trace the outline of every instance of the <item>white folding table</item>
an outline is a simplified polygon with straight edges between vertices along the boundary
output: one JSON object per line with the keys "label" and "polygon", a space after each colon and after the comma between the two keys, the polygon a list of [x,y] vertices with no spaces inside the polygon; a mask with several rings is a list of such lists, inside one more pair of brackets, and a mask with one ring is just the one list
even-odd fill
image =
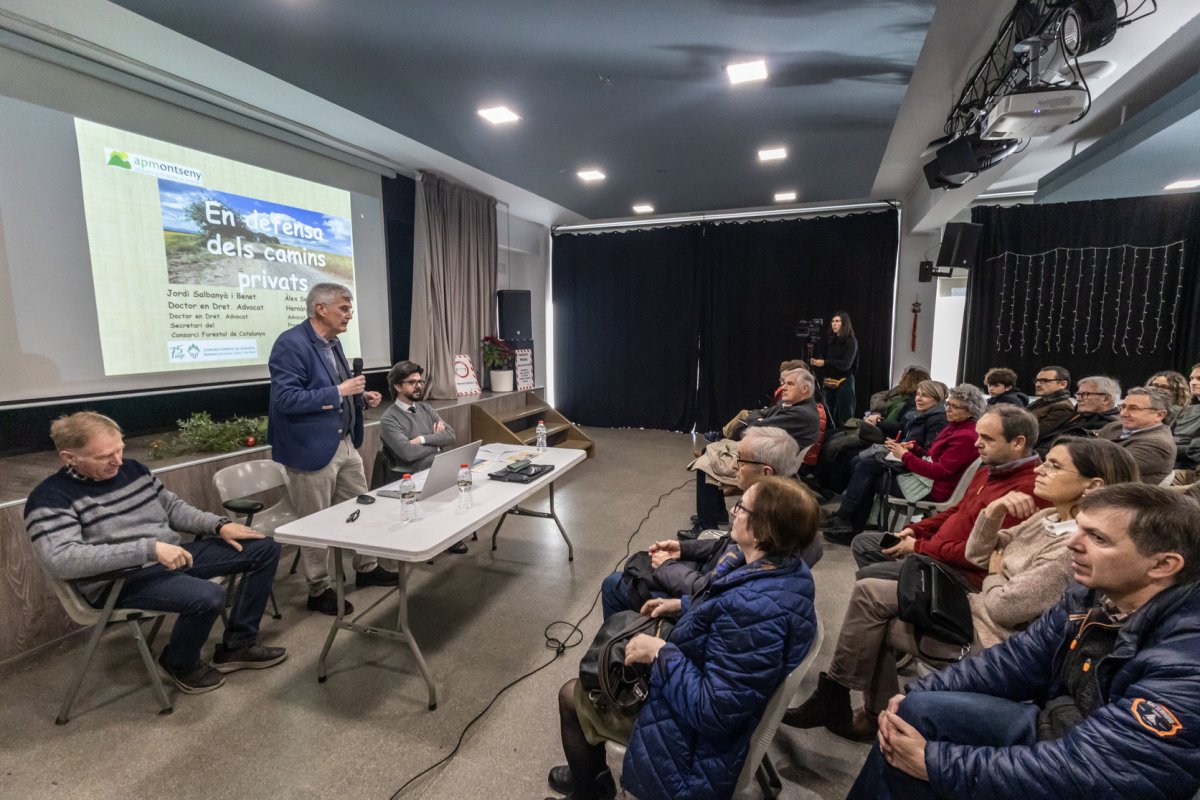
{"label": "white folding table", "polygon": [[[584,451],[554,447],[533,458],[534,464],[552,464],[555,468],[527,484],[503,482],[489,479],[486,474],[505,465],[494,458],[518,452],[532,452],[532,448],[492,444],[481,449],[479,456],[488,461],[475,467],[471,510],[458,510],[456,486],[431,497],[422,497],[418,503],[419,517],[410,523],[401,522],[401,501],[376,495],[376,502],[365,506],[352,499],[287,524],[275,530],[274,537],[279,543],[332,549],[334,565],[333,581],[339,607],[318,661],[318,681],[326,681],[326,659],[338,630],[343,629],[407,643],[427,685],[430,711],[437,708],[435,683],[408,624],[407,581],[410,564],[426,561],[470,533],[498,518],[492,537],[492,549],[496,550],[496,537],[508,514],[553,519],[568,548],[568,560],[573,560],[573,545],[554,509],[554,482],[586,458]],[[396,629],[365,625],[358,621],[392,595],[391,591],[349,620],[343,615],[346,578],[343,563],[345,550],[398,561],[399,582],[394,592],[399,600]],[[549,513],[521,508],[520,503],[548,486],[549,490]],[[353,522],[348,519],[357,510],[358,516]],[[396,489],[396,483],[381,488]]]}

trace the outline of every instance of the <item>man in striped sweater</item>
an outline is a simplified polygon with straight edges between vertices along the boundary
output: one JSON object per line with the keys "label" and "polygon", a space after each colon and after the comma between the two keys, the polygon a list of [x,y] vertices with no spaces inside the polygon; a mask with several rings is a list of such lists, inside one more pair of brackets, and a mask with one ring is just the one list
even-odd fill
{"label": "man in striped sweater", "polygon": [[[286,650],[257,643],[259,623],[269,597],[279,557],[279,547],[272,539],[225,518],[194,508],[172,493],[141,463],[123,459],[124,443],[121,428],[111,419],[95,412],[81,412],[57,419],[51,426],[51,437],[65,466],[38,485],[26,500],[25,520],[35,553],[54,577],[71,582],[90,604],[101,606],[112,583],[104,574],[131,568],[116,605],[179,614],[158,663],[183,692],[198,694],[221,687],[226,672],[270,667],[286,659]],[[236,573],[244,574],[237,600],[211,664],[199,654],[225,603],[225,590],[208,579]],[[179,532],[197,535],[197,540],[183,543]]]}

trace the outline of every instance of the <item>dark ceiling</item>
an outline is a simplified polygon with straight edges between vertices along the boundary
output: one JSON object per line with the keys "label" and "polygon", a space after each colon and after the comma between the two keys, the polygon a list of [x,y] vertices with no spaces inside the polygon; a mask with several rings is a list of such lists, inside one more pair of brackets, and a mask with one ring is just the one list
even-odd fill
{"label": "dark ceiling", "polygon": [[[593,219],[628,216],[634,202],[648,202],[668,213],[771,205],[774,192],[794,188],[799,203],[868,197],[934,10],[935,0],[605,0],[414,0],[263,0],[233,4],[225,0],[114,0],[119,5],[468,164]],[[723,66],[756,57],[765,57],[771,76],[765,84],[729,85]],[[476,115],[477,107],[506,104],[524,118],[513,126],[493,127]],[[758,148],[785,145],[790,155],[785,162],[757,163]],[[584,185],[574,173],[587,166],[597,166],[609,176],[601,185]]]}

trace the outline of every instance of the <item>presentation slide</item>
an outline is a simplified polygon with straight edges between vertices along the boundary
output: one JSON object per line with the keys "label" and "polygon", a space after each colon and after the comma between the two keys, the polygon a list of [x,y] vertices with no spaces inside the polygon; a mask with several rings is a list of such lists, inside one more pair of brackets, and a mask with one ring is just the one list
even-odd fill
{"label": "presentation slide", "polygon": [[[278,333],[306,318],[305,297],[311,285],[332,281],[355,289],[351,193],[77,118],[75,122],[87,233],[104,371],[109,376],[265,364]],[[361,354],[356,325],[340,337],[348,358]]]}

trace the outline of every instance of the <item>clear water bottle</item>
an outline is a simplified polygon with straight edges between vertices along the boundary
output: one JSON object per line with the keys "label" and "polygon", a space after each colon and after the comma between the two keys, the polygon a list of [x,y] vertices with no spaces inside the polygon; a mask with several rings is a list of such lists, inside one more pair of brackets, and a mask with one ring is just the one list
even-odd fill
{"label": "clear water bottle", "polygon": [[411,475],[405,472],[399,485],[399,491],[401,495],[401,521],[404,523],[412,522],[417,518],[416,493],[416,487]]}
{"label": "clear water bottle", "polygon": [[536,428],[536,449],[539,454],[546,452],[547,446],[547,429],[543,420],[538,420]]}
{"label": "clear water bottle", "polygon": [[473,479],[471,470],[467,464],[462,464],[457,476],[458,498],[457,506],[459,510],[469,510],[472,506],[472,491]]}

